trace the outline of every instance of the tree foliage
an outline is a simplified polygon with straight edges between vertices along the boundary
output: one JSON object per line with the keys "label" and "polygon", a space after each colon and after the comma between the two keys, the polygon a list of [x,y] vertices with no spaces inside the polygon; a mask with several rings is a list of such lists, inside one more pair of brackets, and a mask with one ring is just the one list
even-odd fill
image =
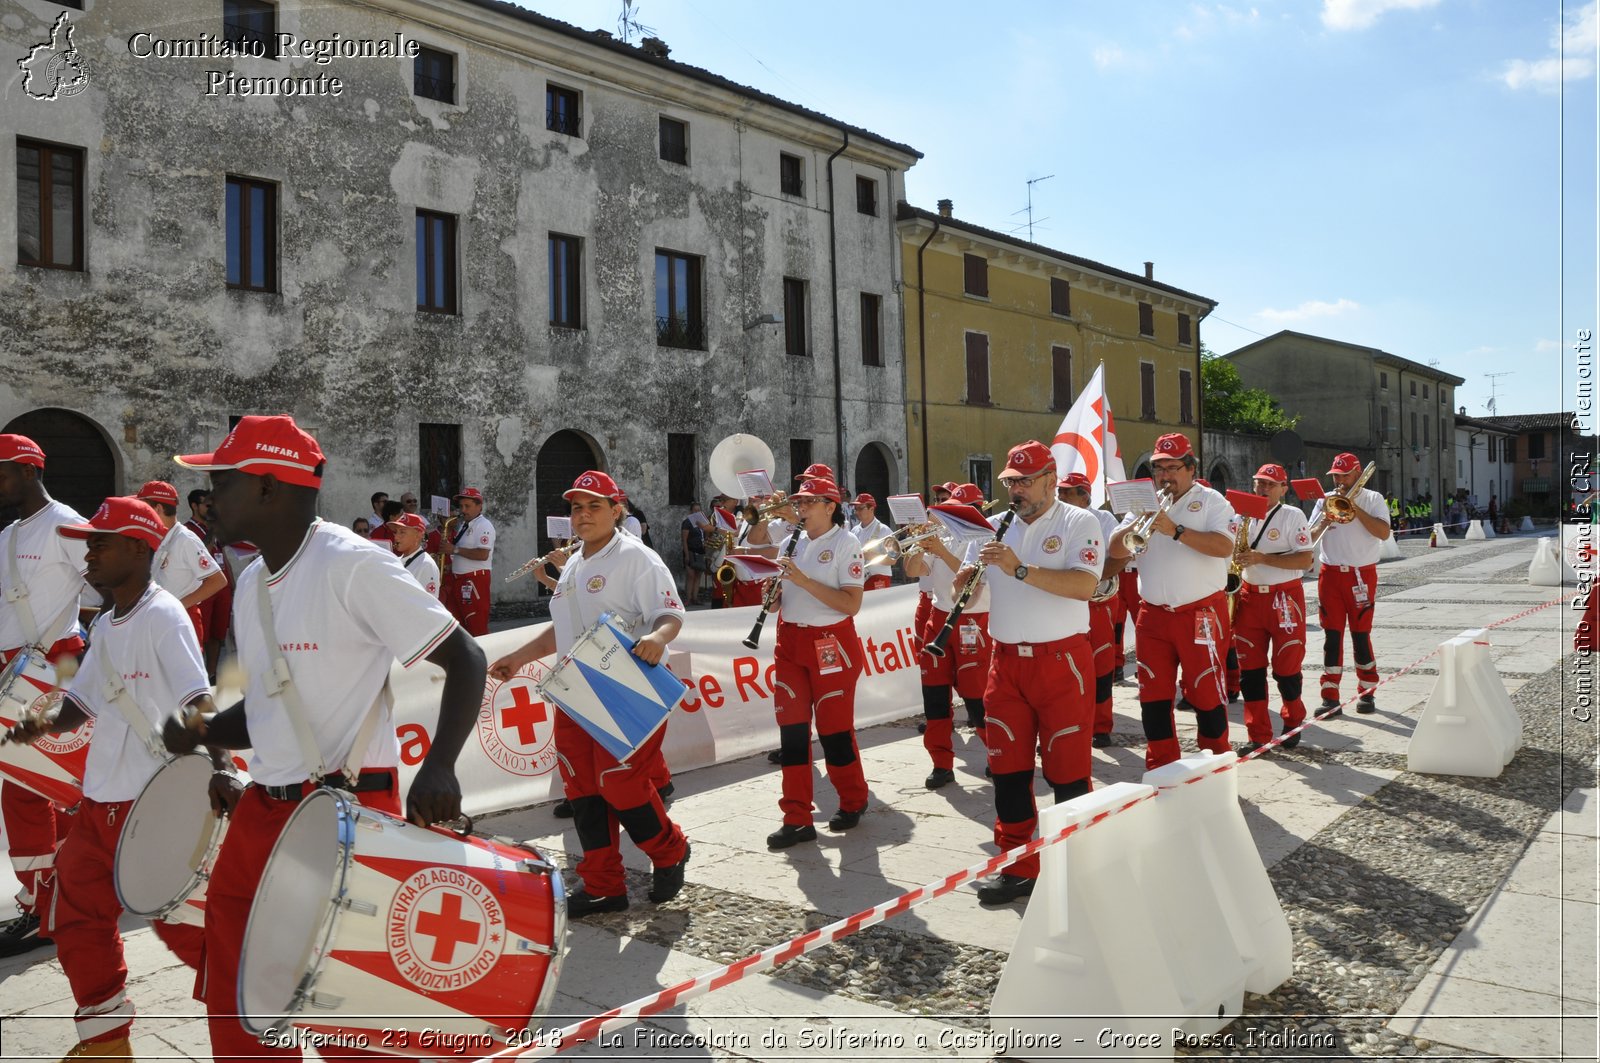
{"label": "tree foliage", "polygon": [[1264,390],[1245,386],[1237,369],[1233,364],[1202,346],[1201,383],[1204,424],[1207,429],[1259,435],[1270,435],[1282,430],[1295,428],[1300,418],[1287,416],[1278,401]]}

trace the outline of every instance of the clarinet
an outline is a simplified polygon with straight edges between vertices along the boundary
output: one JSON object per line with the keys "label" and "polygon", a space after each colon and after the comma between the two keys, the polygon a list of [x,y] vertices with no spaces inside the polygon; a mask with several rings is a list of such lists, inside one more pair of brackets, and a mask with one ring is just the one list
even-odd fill
{"label": "clarinet", "polygon": [[[758,647],[765,621],[770,611],[777,603],[780,581],[777,575],[770,579],[763,597],[761,609],[749,634],[742,642],[745,647],[753,650]],[[783,554],[783,559],[788,559],[792,557],[801,536],[801,529],[796,525]]]}
{"label": "clarinet", "polygon": [[[943,658],[946,653],[946,645],[956,627],[963,612],[976,592],[986,566],[985,562],[979,561],[958,595],[945,624],[932,640],[922,650],[935,658]],[[995,531],[994,542],[1002,540],[1017,513],[1017,506],[1014,502],[1008,509]]]}

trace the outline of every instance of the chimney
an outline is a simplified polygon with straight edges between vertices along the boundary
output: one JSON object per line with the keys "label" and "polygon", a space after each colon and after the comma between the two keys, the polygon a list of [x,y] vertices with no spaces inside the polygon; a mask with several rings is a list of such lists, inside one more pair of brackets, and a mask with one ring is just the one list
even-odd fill
{"label": "chimney", "polygon": [[645,37],[640,44],[640,50],[653,57],[665,59],[669,56],[670,49],[664,40],[657,37]]}
{"label": "chimney", "polygon": [[1144,276],[1146,280],[1153,280],[1153,271],[1154,263],[1148,260],[1144,262]]}
{"label": "chimney", "polygon": [[953,200],[946,198],[937,200],[937,205],[938,213],[941,218],[953,218]]}

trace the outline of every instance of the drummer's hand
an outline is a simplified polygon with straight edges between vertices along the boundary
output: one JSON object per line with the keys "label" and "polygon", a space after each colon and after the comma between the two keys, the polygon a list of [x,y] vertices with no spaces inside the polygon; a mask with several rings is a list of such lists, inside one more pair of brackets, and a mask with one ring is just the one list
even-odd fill
{"label": "drummer's hand", "polygon": [[205,726],[203,718],[186,707],[176,711],[169,716],[163,726],[163,741],[168,751],[176,755],[186,754],[194,750],[202,741],[205,735]]}
{"label": "drummer's hand", "polygon": [[636,643],[633,649],[633,654],[641,660],[650,665],[656,665],[660,663],[666,653],[668,643],[659,633],[653,632],[640,638]]}
{"label": "drummer's hand", "polygon": [[425,759],[409,789],[406,811],[408,821],[420,827],[461,818],[461,786],[451,768]]}
{"label": "drummer's hand", "polygon": [[488,666],[487,672],[489,676],[503,682],[509,681],[512,677],[526,662],[519,659],[519,653],[514,651],[496,660]]}
{"label": "drummer's hand", "polygon": [[48,731],[50,721],[44,717],[26,714],[13,726],[6,731],[4,736],[7,743],[27,745],[31,744]]}
{"label": "drummer's hand", "polygon": [[237,805],[245,789],[245,783],[234,773],[214,772],[209,783],[208,794],[213,815],[224,818],[229,817]]}

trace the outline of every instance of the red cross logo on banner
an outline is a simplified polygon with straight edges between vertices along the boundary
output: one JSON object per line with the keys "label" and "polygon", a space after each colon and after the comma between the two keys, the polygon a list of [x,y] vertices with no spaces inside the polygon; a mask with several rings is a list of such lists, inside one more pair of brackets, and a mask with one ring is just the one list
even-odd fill
{"label": "red cross logo on banner", "polygon": [[500,727],[505,728],[514,728],[517,733],[517,741],[524,746],[532,745],[535,739],[534,726],[548,719],[548,712],[544,703],[533,699],[527,686],[518,685],[512,688],[511,694],[513,701],[513,706],[500,710]]}
{"label": "red cross logo on banner", "polygon": [[419,912],[416,921],[416,934],[434,938],[434,947],[430,958],[435,964],[451,965],[457,944],[472,944],[477,942],[482,923],[462,918],[463,897],[455,892],[446,892],[442,894],[441,909],[437,912]]}

